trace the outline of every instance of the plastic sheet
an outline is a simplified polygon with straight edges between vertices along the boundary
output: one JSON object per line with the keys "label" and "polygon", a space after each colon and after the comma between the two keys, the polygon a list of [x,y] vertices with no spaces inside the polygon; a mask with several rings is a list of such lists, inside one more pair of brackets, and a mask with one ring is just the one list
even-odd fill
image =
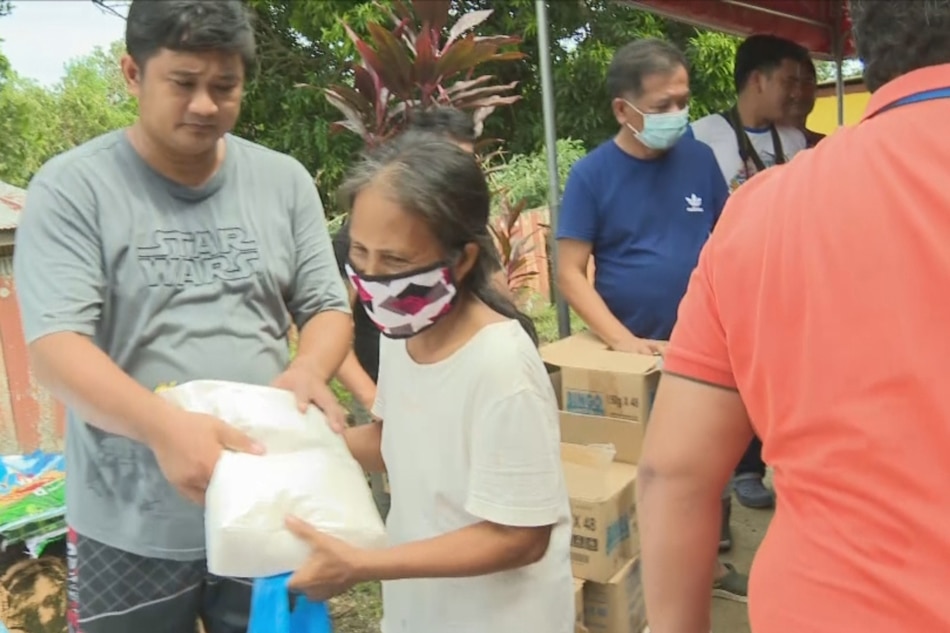
{"label": "plastic sheet", "polygon": [[49,541],[62,535],[65,531],[65,472],[63,454],[36,451],[28,455],[0,456],[0,551],[13,544],[25,543],[35,557]]}
{"label": "plastic sheet", "polygon": [[287,587],[289,575],[282,575],[255,580],[253,587],[250,620],[247,633],[333,633],[332,622],[326,604],[312,602],[302,595],[291,595]]}

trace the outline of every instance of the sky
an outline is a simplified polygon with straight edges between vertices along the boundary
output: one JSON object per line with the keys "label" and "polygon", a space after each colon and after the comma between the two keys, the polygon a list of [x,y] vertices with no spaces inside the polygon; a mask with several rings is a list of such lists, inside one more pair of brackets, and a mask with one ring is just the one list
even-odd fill
{"label": "sky", "polygon": [[0,18],[0,50],[9,60],[13,69],[21,75],[35,80],[45,85],[53,85],[62,77],[65,64],[72,59],[89,54],[98,46],[106,47],[114,41],[124,37],[124,20],[99,8],[90,0],[14,0],[12,14]]}

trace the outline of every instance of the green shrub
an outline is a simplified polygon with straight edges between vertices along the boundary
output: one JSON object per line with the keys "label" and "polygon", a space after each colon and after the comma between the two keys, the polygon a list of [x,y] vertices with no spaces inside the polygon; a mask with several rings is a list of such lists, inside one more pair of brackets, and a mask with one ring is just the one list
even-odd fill
{"label": "green shrub", "polygon": [[[546,153],[543,147],[539,150],[529,155],[513,155],[505,162],[492,168],[491,178],[494,190],[507,190],[509,200],[516,201],[525,200],[525,209],[532,209],[548,205],[548,170]],[[557,140],[558,176],[561,195],[571,167],[587,153],[581,141],[569,138]]]}

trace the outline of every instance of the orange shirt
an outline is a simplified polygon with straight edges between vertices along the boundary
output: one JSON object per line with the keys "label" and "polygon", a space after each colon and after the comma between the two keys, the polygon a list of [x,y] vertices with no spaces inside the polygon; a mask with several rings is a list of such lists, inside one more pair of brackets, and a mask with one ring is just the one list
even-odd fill
{"label": "orange shirt", "polygon": [[750,618],[754,633],[935,633],[950,630],[950,226],[950,99],[931,100],[878,112],[896,100],[921,91],[950,87],[950,64],[914,71],[877,90],[860,125],[839,131],[789,163],[758,175],[733,195],[694,272],[665,361],[666,371],[738,390],[764,446],[763,459],[772,466],[779,505],[753,566],[750,587]]}

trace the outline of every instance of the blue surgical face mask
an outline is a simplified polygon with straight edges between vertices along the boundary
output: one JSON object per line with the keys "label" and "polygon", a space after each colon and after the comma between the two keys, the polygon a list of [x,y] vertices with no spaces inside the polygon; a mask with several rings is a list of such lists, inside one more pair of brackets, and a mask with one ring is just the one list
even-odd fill
{"label": "blue surgical face mask", "polygon": [[630,123],[626,124],[640,142],[648,148],[660,151],[670,150],[685,133],[689,123],[689,111],[688,107],[678,111],[661,113],[645,113],[641,111],[628,101],[624,102],[643,116],[643,130],[638,131]]}

